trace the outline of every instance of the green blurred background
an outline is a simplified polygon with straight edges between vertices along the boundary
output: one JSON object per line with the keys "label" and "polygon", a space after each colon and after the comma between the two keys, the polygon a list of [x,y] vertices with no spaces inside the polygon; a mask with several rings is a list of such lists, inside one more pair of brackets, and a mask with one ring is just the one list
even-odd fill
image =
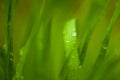
{"label": "green blurred background", "polygon": [[[115,60],[120,58],[120,22],[120,13],[118,16],[113,26],[110,38],[109,39],[109,43],[108,45],[106,54],[101,63],[98,62],[97,67],[94,73],[94,67],[93,67],[96,61],[99,54],[100,49],[102,41],[103,41],[109,25],[114,13],[116,9],[116,4],[120,5],[120,0],[18,0],[16,6],[14,13],[14,15],[12,18],[12,27],[13,49],[15,68],[16,72],[14,75],[17,77],[16,80],[120,80],[120,76],[119,78],[120,72],[120,62],[119,60],[116,64],[112,64]],[[4,0],[0,0],[0,47],[5,47],[5,22],[4,3],[3,5]],[[88,38],[88,44],[86,48],[85,49],[85,56],[83,61],[83,65],[82,62],[78,59],[80,59],[79,54],[79,48],[85,40],[85,35],[87,35],[91,38]],[[93,28],[90,26],[94,26]],[[91,30],[90,34],[89,30]],[[110,65],[112,65],[111,69]]]}

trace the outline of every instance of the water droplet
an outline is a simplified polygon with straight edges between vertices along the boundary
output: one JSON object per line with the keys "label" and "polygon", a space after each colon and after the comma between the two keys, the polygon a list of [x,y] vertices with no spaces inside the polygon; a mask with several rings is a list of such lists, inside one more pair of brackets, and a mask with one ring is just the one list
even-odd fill
{"label": "water droplet", "polygon": [[3,47],[6,49],[6,45],[5,43]]}
{"label": "water droplet", "polygon": [[81,65],[80,64],[79,69],[81,69]]}
{"label": "water droplet", "polygon": [[105,49],[107,49],[107,47],[105,46],[102,47]]}
{"label": "water droplet", "polygon": [[78,35],[77,34],[74,30],[74,32],[72,32],[72,36],[74,37]]}
{"label": "water droplet", "polygon": [[19,73],[17,71],[16,76],[17,80],[19,77]]}
{"label": "water droplet", "polygon": [[20,51],[20,56],[22,56],[23,55],[23,51],[21,49]]}
{"label": "water droplet", "polygon": [[66,41],[68,43],[71,41]]}
{"label": "water droplet", "polygon": [[12,60],[14,59],[10,58],[11,61],[14,61]]}
{"label": "water droplet", "polygon": [[17,72],[16,75],[16,79],[19,80],[24,80],[24,77],[23,76],[18,73],[20,72]]}
{"label": "water droplet", "polygon": [[24,78],[25,77],[21,76],[21,80],[24,80]]}

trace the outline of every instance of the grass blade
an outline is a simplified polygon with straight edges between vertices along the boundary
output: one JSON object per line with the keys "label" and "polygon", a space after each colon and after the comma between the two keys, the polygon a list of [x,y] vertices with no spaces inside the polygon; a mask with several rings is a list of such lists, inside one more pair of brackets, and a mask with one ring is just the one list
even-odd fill
{"label": "grass blade", "polygon": [[[119,14],[120,14],[120,0],[119,0],[117,4],[116,2],[116,8],[111,19],[108,27],[106,32],[105,37],[102,42],[101,45],[98,57],[93,68],[93,70],[91,74],[92,77],[94,75],[96,71],[103,62],[105,59],[106,61],[105,56],[107,52],[107,50],[109,43],[110,38],[112,30],[112,29],[117,19]],[[91,79],[92,79],[92,78],[91,77]],[[95,80],[96,80],[96,79],[95,78]]]}
{"label": "grass blade", "polygon": [[93,1],[92,6],[88,16],[88,21],[86,23],[88,24],[84,25],[88,28],[85,34],[84,35],[83,40],[79,47],[79,54],[80,64],[82,65],[84,61],[84,60],[87,50],[90,38],[91,38],[92,34],[93,30],[94,32],[95,25],[97,22],[99,18],[100,12],[101,14],[104,9],[105,9],[108,2],[107,0],[104,1],[104,4],[101,0],[101,3],[97,3],[97,1],[95,4],[94,0]]}
{"label": "grass blade", "polygon": [[6,76],[7,80],[12,80],[13,79],[14,71],[15,71],[14,68],[14,63],[13,48],[13,42],[12,38],[13,40],[12,35],[12,22],[15,8],[16,2],[16,0],[4,0],[4,5],[5,19],[5,31],[6,29],[5,33],[6,35],[5,34],[6,38],[6,44],[5,42],[6,47],[7,59],[7,67],[8,65],[7,70],[7,78]]}
{"label": "grass blade", "polygon": [[[29,24],[30,22],[29,27],[30,29],[26,37],[24,42],[23,43],[21,47],[20,51],[19,55],[20,53],[20,57],[16,66],[16,75],[14,77],[15,80],[23,80],[24,79],[23,75],[23,71],[22,73],[23,70],[23,68],[25,61],[26,57],[29,51],[30,46],[32,43],[33,42],[34,42],[35,35],[37,34],[39,29],[42,17],[43,13],[43,10],[45,6],[45,0],[42,0],[41,7],[39,11],[38,11],[37,10],[38,4],[37,6],[38,0],[35,0],[33,5],[34,9],[33,7],[33,14],[32,12],[30,20]],[[36,15],[37,11],[38,12],[39,14]]]}

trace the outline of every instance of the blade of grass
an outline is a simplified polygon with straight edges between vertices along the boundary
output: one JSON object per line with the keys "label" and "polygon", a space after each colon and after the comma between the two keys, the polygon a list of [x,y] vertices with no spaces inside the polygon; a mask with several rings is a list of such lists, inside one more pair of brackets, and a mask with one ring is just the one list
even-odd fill
{"label": "blade of grass", "polygon": [[41,7],[39,11],[40,11],[39,14],[36,15],[37,11],[38,13],[37,9],[38,5],[37,7],[38,0],[35,0],[34,3],[33,8],[34,6],[33,10],[33,14],[32,12],[31,18],[29,23],[30,31],[29,31],[27,36],[20,50],[20,55],[21,55],[18,61],[16,68],[16,75],[14,77],[15,80],[23,79],[22,80],[24,79],[23,76],[22,72],[25,60],[29,49],[31,45],[32,41],[34,41],[34,38],[38,31],[40,27],[39,25],[40,25],[43,13],[43,10],[45,6],[45,0],[42,0]]}
{"label": "blade of grass", "polygon": [[99,63],[99,67],[96,71],[98,72],[94,75],[94,77],[90,79],[92,80],[103,80],[104,79],[106,74],[110,71],[112,70],[110,69],[115,69],[113,68],[117,66],[118,63],[119,65],[120,60],[120,56],[115,56],[111,55],[113,56],[107,57],[107,59],[103,59],[104,61],[104,63],[100,64]]}
{"label": "blade of grass", "polygon": [[[119,0],[117,4],[116,2],[116,8],[111,19],[108,27],[106,32],[105,37],[102,42],[101,45],[98,57],[93,68],[93,70],[91,74],[91,75],[92,76],[95,74],[96,70],[97,69],[98,69],[100,64],[102,64],[102,62],[106,59],[104,59],[107,52],[107,50],[109,43],[110,38],[112,30],[113,27],[117,19],[119,14],[120,14],[120,0]],[[93,78],[91,77],[91,80]]]}
{"label": "blade of grass", "polygon": [[78,74],[80,68],[79,63],[78,55],[77,48],[77,36],[75,28],[76,24],[76,20],[74,19],[71,20],[67,22],[64,30],[65,30],[64,34],[64,38],[65,50],[66,57],[65,61],[63,65],[63,67],[61,71],[62,80],[77,80],[78,76],[77,74]]}
{"label": "blade of grass", "polygon": [[94,0],[91,2],[93,2],[92,5],[91,9],[88,16],[88,21],[85,23],[88,23],[84,26],[87,26],[87,30],[85,34],[84,35],[82,43],[81,42],[80,47],[78,44],[79,51],[78,49],[79,53],[80,65],[82,65],[84,61],[84,60],[87,50],[90,38],[91,38],[92,34],[93,30],[94,32],[95,25],[97,22],[99,18],[100,13],[102,13],[102,11],[106,8],[108,1],[109,0],[101,1],[101,3],[98,3],[100,4],[94,2]]}
{"label": "blade of grass", "polygon": [[13,40],[12,35],[12,23],[14,12],[16,5],[16,1],[18,0],[4,0],[4,5],[5,19],[5,29],[6,31],[5,32],[6,36],[5,34],[6,38],[6,44],[5,42],[6,47],[7,59],[7,67],[8,65],[7,70],[7,78],[6,76],[7,80],[12,80],[13,79],[14,71],[15,71],[14,68],[14,63],[13,48],[13,42],[12,38]]}
{"label": "blade of grass", "polygon": [[6,67],[7,69],[6,61],[6,59],[7,61],[5,52],[4,48],[1,48],[0,46],[0,80],[6,80]]}
{"label": "blade of grass", "polygon": [[[116,5],[116,8],[111,19],[111,20],[106,32],[105,37],[101,45],[100,54],[99,54],[99,57],[102,57],[105,56],[106,53],[107,52],[108,44],[109,44],[109,40],[110,40],[111,33],[114,25],[120,13],[120,2],[117,3]],[[119,0],[120,1],[120,0]]]}
{"label": "blade of grass", "polygon": [[[93,65],[94,59],[90,60],[91,61],[87,60],[88,58],[88,56],[85,56],[91,53],[89,52],[87,52],[87,50],[91,36],[92,36],[92,32],[93,32],[96,26],[94,25],[96,25],[98,20],[101,13],[103,13],[103,11],[105,11],[109,1],[107,0],[103,1],[105,0],[102,0],[101,3],[97,3],[93,1],[92,0],[91,9],[88,16],[88,20],[85,22],[88,24],[85,25],[87,29],[88,33],[87,31],[84,35],[85,35],[83,38],[83,40],[80,45],[79,50],[79,54],[78,52],[79,56],[80,64],[82,68],[81,67],[80,74],[82,76],[78,77],[82,80],[84,80],[88,79],[91,69],[91,68]],[[88,62],[93,61],[90,63]],[[85,64],[84,62],[85,59]],[[82,65],[81,63],[82,61]]]}

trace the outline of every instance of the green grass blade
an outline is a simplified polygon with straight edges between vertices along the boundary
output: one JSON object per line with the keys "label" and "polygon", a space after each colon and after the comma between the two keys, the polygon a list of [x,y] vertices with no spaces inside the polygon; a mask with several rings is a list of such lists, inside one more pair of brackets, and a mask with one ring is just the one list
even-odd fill
{"label": "green grass blade", "polygon": [[80,64],[82,65],[84,61],[84,60],[87,50],[90,39],[92,35],[93,30],[94,32],[95,25],[97,22],[99,18],[100,12],[101,14],[103,10],[104,11],[107,5],[108,1],[106,0],[103,2],[102,1],[99,3],[98,3],[93,0],[91,9],[88,16],[88,21],[85,23],[87,23],[86,26],[87,30],[85,34],[84,35],[83,40],[79,47],[79,54]]}
{"label": "green grass blade", "polygon": [[5,20],[5,29],[6,31],[5,32],[6,36],[5,34],[6,38],[6,44],[5,42],[6,47],[7,59],[7,67],[8,65],[7,70],[7,78],[6,76],[7,80],[12,80],[13,79],[14,71],[15,71],[14,67],[14,63],[13,48],[13,40],[12,36],[13,38],[12,33],[12,23],[15,7],[14,5],[16,5],[16,0],[4,0],[4,6]]}
{"label": "green grass blade", "polygon": [[[91,76],[93,76],[98,68],[99,68],[99,64],[100,66],[103,62],[103,61],[107,60],[105,58],[106,52],[107,54],[107,50],[109,43],[110,38],[112,30],[112,29],[117,19],[119,14],[120,14],[120,0],[119,1],[116,5],[116,8],[114,12],[108,27],[106,32],[105,37],[102,42],[101,45],[98,57],[93,68],[93,73],[92,71]],[[98,70],[98,72],[99,72],[99,71]],[[91,79],[92,79],[92,78],[91,77]],[[95,78],[95,80],[96,80],[96,79]]]}
{"label": "green grass blade", "polygon": [[[14,77],[15,80],[20,80],[18,79],[22,80],[21,79],[23,80],[24,79],[23,77],[23,73],[22,70],[23,72],[23,67],[25,63],[26,58],[29,51],[30,45],[31,47],[32,42],[34,42],[35,35],[37,34],[39,29],[40,29],[41,23],[40,25],[43,13],[43,10],[45,6],[45,0],[42,0],[41,6],[42,7],[38,10],[37,6],[38,8],[37,2],[38,4],[38,0],[35,0],[33,5],[34,9],[33,7],[33,14],[32,12],[29,24],[29,27],[30,29],[26,37],[24,42],[23,43],[21,47],[20,51],[19,55],[20,53],[20,57],[17,63],[16,68],[16,75]],[[38,13],[40,14],[35,14]]]}
{"label": "green grass blade", "polygon": [[6,80],[6,70],[7,66],[6,63],[7,59],[5,58],[7,58],[5,52],[6,51],[2,48],[0,48],[0,80]]}
{"label": "green grass blade", "polygon": [[64,35],[65,53],[66,55],[65,61],[63,65],[63,67],[61,71],[62,80],[77,80],[78,78],[78,73],[81,66],[79,66],[79,62],[77,48],[77,36],[75,28],[76,24],[76,19],[73,19],[69,21],[66,23]]}
{"label": "green grass blade", "polygon": [[101,45],[100,55],[98,55],[102,57],[105,56],[108,46],[111,34],[113,27],[120,13],[120,3],[119,1],[116,5],[116,8],[114,12],[109,25],[106,32],[105,37]]}

